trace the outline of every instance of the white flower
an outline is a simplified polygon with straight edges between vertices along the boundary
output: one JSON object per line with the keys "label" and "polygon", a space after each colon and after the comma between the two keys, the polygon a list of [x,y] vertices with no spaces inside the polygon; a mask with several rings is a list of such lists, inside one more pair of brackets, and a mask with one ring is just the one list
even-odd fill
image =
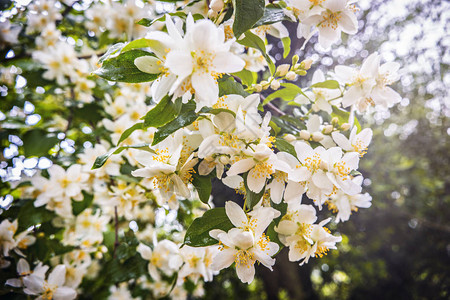
{"label": "white flower", "polygon": [[211,106],[218,100],[218,87],[217,80],[220,74],[237,72],[241,70],[245,65],[244,61],[237,56],[229,52],[232,40],[225,42],[225,36],[223,30],[216,27],[210,20],[201,20],[194,24],[191,16],[189,16],[186,23],[186,32],[180,48],[168,51],[165,66],[178,77],[172,88],[172,91],[183,83],[190,87],[195,93],[195,97],[197,104],[197,112],[204,106]]}
{"label": "white flower", "polygon": [[127,282],[123,282],[118,285],[119,286],[112,285],[109,290],[110,294],[107,299],[110,300],[128,300],[141,299],[139,298],[133,298],[130,291],[130,287],[129,287]]}
{"label": "white flower", "polygon": [[[299,94],[294,100],[296,102],[300,104],[309,104],[311,99],[313,103],[312,107],[313,111],[317,112],[321,110],[325,111],[329,114],[333,113],[332,112],[332,103],[329,101],[337,102],[341,100],[335,98],[340,96],[341,92],[337,89],[315,88],[311,88],[311,90],[305,92],[306,98],[303,94]],[[325,76],[322,71],[319,69],[314,72],[312,79],[311,85],[325,81]]]}
{"label": "white flower", "polygon": [[319,43],[322,47],[327,48],[340,39],[341,31],[350,34],[355,34],[358,28],[356,16],[354,15],[355,10],[354,6],[348,4],[348,0],[327,0],[321,5],[322,9],[318,8],[312,8],[315,9],[314,13],[310,12],[308,17],[301,22],[302,27],[299,27],[298,35],[299,34],[308,40],[312,34],[308,27],[312,27],[319,32]]}
{"label": "white flower", "polygon": [[258,261],[271,270],[276,260],[271,257],[278,252],[279,246],[275,243],[271,242],[263,233],[276,214],[272,208],[261,207],[253,211],[251,216],[247,217],[244,211],[235,203],[228,201],[226,204],[226,212],[231,221],[237,228],[233,228],[227,233],[221,230],[211,230],[210,235],[220,241],[221,248],[219,253],[215,256],[212,267],[213,269],[220,270],[229,266],[235,261],[237,275],[242,282],[247,283],[252,283],[255,273],[254,263]]}
{"label": "white flower", "polygon": [[218,250],[217,247],[212,246],[208,247],[192,247],[184,245],[180,250],[180,254],[183,258],[184,264],[180,270],[178,276],[179,281],[182,281],[187,276],[197,282],[200,276],[204,279],[205,282],[212,281],[214,274],[218,274],[211,267],[213,260],[214,256],[216,255]]}
{"label": "white flower", "polygon": [[167,240],[163,240],[155,244],[153,251],[149,246],[143,244],[139,244],[137,250],[141,255],[145,259],[149,261],[148,270],[153,279],[159,281],[161,277],[158,270],[162,271],[165,275],[170,276],[175,272],[179,270],[183,262],[181,257],[179,253],[179,249],[177,245],[171,241]]}
{"label": "white flower", "polygon": [[366,152],[372,139],[373,132],[370,128],[363,129],[360,133],[357,134],[357,129],[355,126],[350,133],[348,140],[342,133],[336,132],[332,132],[332,136],[337,145],[347,152],[355,152],[359,153],[362,158]]}
{"label": "white flower", "polygon": [[26,277],[31,275],[45,279],[45,275],[49,267],[44,265],[40,262],[31,272],[30,267],[28,263],[25,259],[22,258],[18,260],[17,267],[17,274],[20,278],[8,279],[5,284],[14,287],[18,288],[19,287],[23,287],[23,279]]}
{"label": "white flower", "polygon": [[6,19],[5,21],[0,22],[0,33],[1,33],[0,37],[0,41],[2,41],[9,44],[14,44],[18,43],[18,36],[21,30],[21,27],[19,26],[12,25],[10,21]]}
{"label": "white flower", "polygon": [[41,277],[32,275],[23,278],[24,288],[24,292],[29,295],[39,295],[38,299],[72,300],[76,298],[77,294],[75,290],[69,287],[64,286],[66,269],[64,265],[57,265],[49,275],[47,280]]}
{"label": "white flower", "polygon": [[[371,206],[371,202],[372,198],[368,193],[352,195],[348,195],[342,191],[337,191],[337,193],[331,196],[329,200],[326,203],[329,209],[336,213],[337,213],[335,221],[336,223],[343,222],[349,220],[352,211],[358,211],[358,208],[367,208]],[[362,176],[358,176],[353,179],[356,185],[361,185],[363,179]]]}
{"label": "white flower", "polygon": [[278,159],[271,149],[264,144],[260,144],[256,146],[254,151],[248,151],[249,158],[245,158],[233,163],[227,173],[228,176],[232,176],[247,172],[248,170],[247,183],[250,190],[256,193],[259,193],[265,185],[267,179],[277,170],[288,172],[289,166],[284,162]]}
{"label": "white flower", "polygon": [[26,249],[36,241],[36,237],[29,235],[30,231],[26,230],[20,233],[15,237],[14,237],[18,228],[18,221],[17,219],[12,222],[6,219],[0,223],[0,252],[3,257],[8,257],[11,250],[14,250],[18,255],[25,256],[19,249]]}

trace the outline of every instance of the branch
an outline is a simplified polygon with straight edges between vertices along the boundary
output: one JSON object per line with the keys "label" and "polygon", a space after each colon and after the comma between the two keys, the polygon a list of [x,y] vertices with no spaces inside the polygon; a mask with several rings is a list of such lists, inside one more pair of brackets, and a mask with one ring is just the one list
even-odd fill
{"label": "branch", "polygon": [[117,206],[114,207],[115,221],[115,239],[113,253],[113,258],[115,258],[116,254],[116,250],[120,243],[119,244],[118,237],[118,217]]}

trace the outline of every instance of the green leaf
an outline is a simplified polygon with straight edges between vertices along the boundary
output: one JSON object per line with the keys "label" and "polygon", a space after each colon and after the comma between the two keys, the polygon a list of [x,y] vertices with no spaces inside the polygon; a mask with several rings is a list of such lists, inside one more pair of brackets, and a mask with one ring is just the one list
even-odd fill
{"label": "green leaf", "polygon": [[234,34],[237,39],[245,32],[250,29],[254,26],[256,22],[264,16],[265,0],[233,0],[235,15],[233,26],[233,30]]}
{"label": "green leaf", "polygon": [[297,155],[294,146],[282,138],[276,138],[275,145],[275,146],[279,151],[288,153],[294,156],[295,158]]}
{"label": "green leaf", "polygon": [[[349,114],[349,112],[338,108],[339,107],[333,106],[332,107],[333,112],[331,113],[331,117],[335,117],[338,118],[339,122],[339,125],[341,125],[345,123],[349,123],[350,112]],[[355,115],[354,117],[354,124],[357,128],[357,132],[360,132],[361,130],[361,125]]]}
{"label": "green leaf", "polygon": [[136,49],[147,48],[151,48],[154,44],[153,40],[150,40],[145,38],[141,38],[130,42],[123,47],[121,51],[121,53],[123,53],[130,50]]}
{"label": "green leaf", "polygon": [[93,202],[93,195],[86,193],[88,192],[82,191],[82,193],[84,197],[82,201],[72,201],[72,211],[75,216],[79,215],[82,212],[87,208],[91,206]]}
{"label": "green leaf", "polygon": [[166,95],[160,102],[143,117],[144,121],[144,127],[159,127],[164,125],[173,120],[180,112],[182,103],[179,97],[174,103],[170,96]]}
{"label": "green leaf", "polygon": [[245,37],[238,40],[236,41],[242,45],[256,49],[260,51],[267,62],[271,73],[272,75],[275,71],[275,66],[271,59],[267,53],[266,51],[266,47],[264,41],[258,36],[249,31],[245,31]]}
{"label": "green leaf", "polygon": [[339,89],[340,85],[339,84],[336,80],[325,80],[327,81],[317,83],[312,85],[311,88],[320,88],[335,89]]}
{"label": "green leaf", "polygon": [[148,147],[150,145],[146,144],[139,144],[137,145],[131,145],[127,146],[115,147],[111,149],[106,153],[102,155],[97,157],[91,169],[96,169],[102,167],[106,162],[111,155],[120,153],[124,150],[129,148],[142,149],[150,152],[154,151]]}
{"label": "green leaf", "polygon": [[204,107],[199,111],[202,113],[208,113],[216,115],[220,113],[225,112],[231,114],[235,117],[236,117],[236,113],[228,109],[224,108],[216,108]]}
{"label": "green leaf", "polygon": [[124,43],[118,43],[109,47],[105,54],[99,58],[99,63],[101,63],[108,59],[115,57],[120,54],[120,53],[122,49],[126,44]]}
{"label": "green leaf", "polygon": [[152,146],[153,146],[164,140],[166,138],[171,134],[179,129],[192,124],[196,120],[198,116],[195,112],[195,103],[189,103],[184,105],[183,105],[181,109],[182,113],[173,120],[163,126],[158,128],[154,135]]}
{"label": "green leaf", "polygon": [[264,11],[264,15],[254,24],[253,28],[255,28],[263,25],[267,25],[283,21],[292,21],[291,19],[286,16],[282,8],[277,7],[273,5],[269,5],[265,7]]}
{"label": "green leaf", "polygon": [[236,94],[246,97],[250,94],[246,92],[241,84],[237,82],[231,77],[226,75],[227,76],[224,76],[218,80],[219,92],[219,97],[221,97],[225,95]]}
{"label": "green leaf", "polygon": [[184,244],[194,247],[201,247],[206,246],[213,245],[218,243],[218,241],[210,236],[209,232],[214,229],[219,229],[223,230],[227,232],[234,227],[226,214],[224,206],[219,208],[214,208],[205,212],[203,216],[195,219],[187,230],[184,240]]}
{"label": "green leaf", "polygon": [[120,53],[117,57],[109,58],[103,62],[102,66],[94,72],[94,73],[103,78],[111,81],[115,81],[133,83],[147,82],[155,80],[158,76],[158,74],[153,74],[145,73],[141,71],[135,66],[134,61],[137,57],[146,56],[153,56],[153,54],[146,51],[133,49],[123,53]]}
{"label": "green leaf", "polygon": [[29,200],[26,204],[21,207],[17,217],[18,217],[18,222],[19,226],[18,233],[32,226],[46,222],[51,220],[57,216],[52,212],[47,210],[43,207],[34,207],[33,201]]}
{"label": "green leaf", "polygon": [[207,204],[211,194],[212,189],[211,178],[210,176],[201,176],[197,174],[199,173],[194,173],[192,183],[196,189],[198,193],[200,199],[203,203]]}
{"label": "green leaf", "polygon": [[299,93],[303,95],[303,91],[299,87],[294,84],[290,83],[282,83],[281,85],[285,88],[281,89],[280,89],[267,96],[263,102],[263,106],[275,99],[280,98],[285,101],[290,101],[294,99]]}
{"label": "green leaf", "polygon": [[274,229],[275,225],[276,225],[274,221],[272,221],[269,225],[266,232],[267,237],[271,240],[270,241],[275,243],[279,245],[279,249],[277,253],[279,253],[284,247],[284,246],[279,239],[278,234]]}
{"label": "green leaf", "polygon": [[245,199],[245,205],[247,206],[248,210],[252,210],[255,205],[259,203],[261,199],[264,194],[265,190],[265,188],[264,188],[258,193],[256,193],[252,191],[248,188],[247,181],[247,179],[248,173],[247,173],[243,175],[245,190],[246,190]]}
{"label": "green leaf", "polygon": [[256,83],[257,78],[257,74],[254,72],[249,71],[249,70],[244,69],[239,72],[234,73],[231,75],[239,77],[241,79],[242,83],[248,87],[255,83]]}
{"label": "green leaf", "polygon": [[136,130],[140,130],[144,129],[144,123],[142,122],[138,123],[137,123],[132,126],[124,131],[120,137],[118,143],[117,141],[117,146],[120,145],[121,142],[125,140]]}
{"label": "green leaf", "polygon": [[60,140],[53,134],[47,134],[47,132],[41,129],[31,129],[24,134],[22,139],[24,144],[24,153],[26,157],[35,156],[43,156],[47,155],[49,150],[57,144]]}
{"label": "green leaf", "polygon": [[281,39],[283,46],[284,51],[283,52],[283,58],[285,58],[289,55],[290,51],[291,41],[290,37],[285,37]]}

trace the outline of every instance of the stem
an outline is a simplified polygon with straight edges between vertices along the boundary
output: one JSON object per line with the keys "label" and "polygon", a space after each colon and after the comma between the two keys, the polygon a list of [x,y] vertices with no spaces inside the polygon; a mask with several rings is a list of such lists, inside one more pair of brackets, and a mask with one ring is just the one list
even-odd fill
{"label": "stem", "polygon": [[113,258],[115,258],[116,254],[116,250],[119,245],[118,236],[118,217],[117,206],[114,207],[115,219],[115,239],[113,253]]}
{"label": "stem", "polygon": [[270,109],[274,111],[283,116],[283,115],[287,115],[286,114],[274,105],[273,104],[269,102],[269,103],[266,104]]}

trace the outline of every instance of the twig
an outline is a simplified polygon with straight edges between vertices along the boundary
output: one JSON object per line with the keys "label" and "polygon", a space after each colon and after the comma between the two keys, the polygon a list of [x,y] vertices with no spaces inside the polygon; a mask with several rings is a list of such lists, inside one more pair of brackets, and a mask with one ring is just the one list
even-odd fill
{"label": "twig", "polygon": [[287,115],[286,114],[274,105],[273,104],[269,102],[269,103],[266,104],[270,109],[274,111],[283,116],[283,115]]}
{"label": "twig", "polygon": [[114,207],[115,219],[115,239],[113,253],[113,258],[115,258],[116,254],[116,250],[119,245],[118,236],[118,217],[117,206]]}

